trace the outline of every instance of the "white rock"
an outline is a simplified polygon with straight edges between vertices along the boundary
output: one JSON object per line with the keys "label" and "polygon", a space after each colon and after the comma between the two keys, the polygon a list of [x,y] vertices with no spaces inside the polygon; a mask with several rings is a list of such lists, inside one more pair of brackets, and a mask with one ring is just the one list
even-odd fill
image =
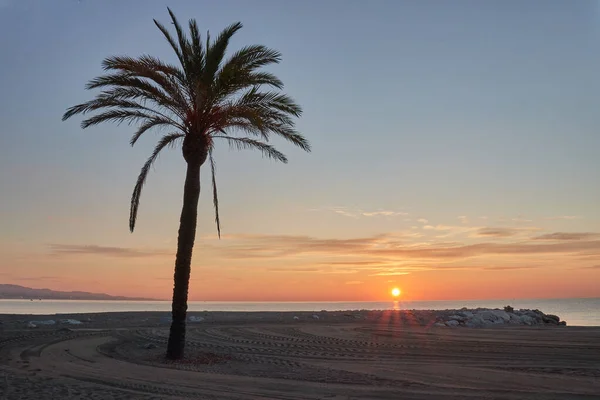
{"label": "white rock", "polygon": [[508,322],[510,319],[510,315],[506,312],[502,310],[492,310],[491,312],[497,317],[503,321],[504,322]]}
{"label": "white rock", "polygon": [[315,314],[311,316],[313,317],[312,318],[316,320],[320,319],[321,318],[317,315]]}
{"label": "white rock", "polygon": [[448,317],[448,320],[465,321],[465,317],[460,315],[452,315]]}
{"label": "white rock", "polygon": [[455,327],[459,326],[459,322],[455,320],[448,320],[450,321],[446,321],[445,325],[451,327]]}
{"label": "white rock", "polygon": [[474,316],[477,317],[478,317],[485,321],[489,321],[492,322],[496,321],[499,317],[494,313],[490,310],[486,310],[479,312]]}
{"label": "white rock", "polygon": [[531,310],[525,310],[523,314],[524,315],[528,316],[534,320],[536,322],[542,322],[542,318],[541,314],[535,311]]}
{"label": "white rock", "polygon": [[54,320],[42,320],[38,321],[29,321],[35,325],[55,325],[56,323],[56,321]]}
{"label": "white rock", "polygon": [[471,318],[475,315],[472,312],[468,311],[462,311],[464,312],[459,313],[463,316],[467,318]]}
{"label": "white rock", "polygon": [[78,320],[72,319],[64,319],[60,321],[62,324],[77,325],[83,324],[82,323],[82,322]]}
{"label": "white rock", "polygon": [[520,316],[512,313],[509,313],[510,319],[509,323],[512,324],[522,324],[522,321]]}
{"label": "white rock", "polygon": [[37,328],[37,325],[30,321],[29,323],[28,321],[27,328]]}
{"label": "white rock", "polygon": [[301,319],[297,316],[294,316],[293,318],[294,320],[298,320]]}
{"label": "white rock", "polygon": [[526,325],[534,325],[535,323],[535,321],[531,316],[527,315],[522,315],[520,318],[522,323]]}
{"label": "white rock", "polygon": [[439,322],[437,323],[435,323],[434,326],[441,327],[445,327],[447,326],[443,323]]}
{"label": "white rock", "polygon": [[475,328],[485,327],[489,323],[491,322],[485,320],[478,315],[478,314],[473,316],[474,317],[469,320],[464,324],[468,327]]}

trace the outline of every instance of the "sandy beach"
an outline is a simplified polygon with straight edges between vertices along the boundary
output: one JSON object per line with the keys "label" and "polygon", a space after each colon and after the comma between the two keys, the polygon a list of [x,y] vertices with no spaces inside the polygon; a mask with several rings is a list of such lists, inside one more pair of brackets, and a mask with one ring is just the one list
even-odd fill
{"label": "sandy beach", "polygon": [[[433,313],[404,311],[356,312],[320,313],[190,313],[202,320],[188,325],[186,360],[175,363],[165,361],[163,355],[169,328],[165,313],[119,313],[40,316],[0,315],[0,399],[171,399],[190,398],[213,399],[559,399],[598,399],[600,391],[600,327],[501,326],[492,329],[448,328],[434,326]],[[28,321],[55,319],[57,324],[29,329],[25,327]],[[80,325],[60,323],[60,319],[74,319],[84,322]]]}

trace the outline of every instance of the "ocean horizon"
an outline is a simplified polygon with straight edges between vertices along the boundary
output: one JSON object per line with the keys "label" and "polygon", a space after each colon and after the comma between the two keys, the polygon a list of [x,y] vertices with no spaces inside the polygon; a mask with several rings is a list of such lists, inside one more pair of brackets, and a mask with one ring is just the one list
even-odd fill
{"label": "ocean horizon", "polygon": [[[547,314],[555,314],[572,326],[600,326],[600,298],[569,298],[565,299],[511,299],[477,300],[389,301],[357,302],[340,301],[336,302],[240,302],[192,301],[188,303],[188,312],[216,311],[221,312],[259,312],[264,311],[281,312],[363,310],[437,310],[468,308],[502,308],[509,305],[516,309],[538,309]],[[0,299],[0,314],[9,314],[38,315],[115,312],[141,312],[145,311],[170,312],[171,305],[170,301],[73,300],[42,300]]]}

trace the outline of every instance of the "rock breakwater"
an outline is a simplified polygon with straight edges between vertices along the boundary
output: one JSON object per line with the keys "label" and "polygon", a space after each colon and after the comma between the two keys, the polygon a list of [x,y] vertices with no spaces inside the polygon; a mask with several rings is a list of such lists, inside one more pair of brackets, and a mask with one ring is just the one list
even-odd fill
{"label": "rock breakwater", "polygon": [[469,310],[465,308],[460,310],[448,310],[440,312],[434,325],[440,327],[464,327],[475,328],[492,327],[498,325],[522,325],[526,326],[543,325],[565,326],[567,322],[561,321],[558,316],[550,314],[546,314],[539,310],[531,310],[527,309],[515,310],[508,305],[504,310],[500,309],[488,309],[482,308]]}

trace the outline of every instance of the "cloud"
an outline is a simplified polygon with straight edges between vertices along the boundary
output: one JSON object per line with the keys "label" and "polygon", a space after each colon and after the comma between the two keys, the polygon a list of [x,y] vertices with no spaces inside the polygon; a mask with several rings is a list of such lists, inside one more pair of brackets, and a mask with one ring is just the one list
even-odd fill
{"label": "cloud", "polygon": [[265,271],[272,272],[280,272],[299,273],[306,272],[310,273],[331,274],[353,274],[359,272],[359,270],[354,268],[345,268],[335,267],[331,265],[323,264],[322,263],[322,267],[307,266],[273,267],[266,268]]}
{"label": "cloud", "polygon": [[498,239],[515,237],[516,236],[526,234],[531,234],[531,233],[542,229],[535,227],[520,227],[516,228],[506,227],[481,227],[476,229],[470,237],[478,238],[498,238]]}
{"label": "cloud", "polygon": [[[426,225],[422,227],[424,228],[422,229],[427,230],[446,231],[454,230],[453,229],[454,227],[453,226],[441,225],[431,226],[433,225]],[[462,229],[463,229],[463,227],[459,227]]]}
{"label": "cloud", "polygon": [[364,283],[361,281],[349,281],[344,283],[347,285],[359,285]]}
{"label": "cloud", "polygon": [[564,241],[574,241],[594,239],[600,237],[600,234],[596,233],[589,232],[577,233],[573,233],[557,232],[555,233],[547,234],[538,236],[533,238],[535,240],[541,240]]}
{"label": "cloud", "polygon": [[344,216],[353,218],[357,218],[359,217],[358,214],[353,213],[345,210],[343,209],[338,209],[336,210],[331,210],[335,213]]}
{"label": "cloud", "polygon": [[488,255],[535,255],[539,254],[600,255],[600,240],[575,240],[560,242],[546,242],[539,240],[533,240],[504,243],[485,242],[472,244],[454,243],[432,243],[420,244],[408,243],[400,236],[384,234],[368,237],[349,239],[326,239],[303,236],[251,235],[242,235],[235,239],[230,236],[213,246],[210,241],[205,241],[201,246],[216,253],[219,257],[239,259],[270,259],[282,257],[319,256],[341,256],[366,257],[383,261],[412,260],[456,260]]}
{"label": "cloud", "polygon": [[439,224],[434,226],[432,225],[426,225],[421,228],[424,230],[429,231],[433,231],[439,233],[434,237],[439,238],[444,238],[457,235],[465,234],[473,231],[479,228],[473,227],[465,225],[456,226],[448,225],[441,225]]}
{"label": "cloud", "polygon": [[430,222],[426,219],[424,218],[421,218],[417,219],[417,222],[424,224],[428,224]]}
{"label": "cloud", "polygon": [[362,212],[361,215],[366,217],[383,216],[406,216],[410,214],[404,212],[388,211],[375,211],[373,212]]}
{"label": "cloud", "polygon": [[372,275],[370,276],[394,276],[407,275],[411,272],[403,271],[381,271],[383,272],[379,272]]}
{"label": "cloud", "polygon": [[468,224],[469,222],[469,220],[467,216],[458,216],[457,219],[463,224]]}
{"label": "cloud", "polygon": [[546,220],[574,220],[582,218],[579,216],[563,215],[565,216],[557,216],[549,217],[545,217]]}
{"label": "cloud", "polygon": [[400,211],[388,210],[382,210],[368,211],[362,210],[358,208],[346,207],[339,207],[326,207],[318,209],[313,209],[310,211],[329,211],[339,215],[352,218],[371,217],[385,217],[408,216],[409,213]]}
{"label": "cloud", "polygon": [[483,237],[495,237],[502,238],[514,236],[519,233],[520,233],[520,229],[511,228],[497,227],[499,228],[491,227],[484,227],[486,228],[481,228],[476,231],[476,236]]}
{"label": "cloud", "polygon": [[113,257],[131,258],[134,257],[149,257],[167,255],[172,254],[172,251],[161,250],[157,249],[136,249],[117,247],[111,247],[92,245],[79,245],[57,244],[49,244],[52,254],[57,255],[99,255]]}
{"label": "cloud", "polygon": [[516,218],[512,218],[511,221],[515,222],[520,223],[532,222],[533,221],[522,216],[517,216]]}
{"label": "cloud", "polygon": [[[326,275],[331,274],[357,274],[355,281],[367,276],[392,276],[432,270],[474,270],[485,271],[538,268],[548,263],[554,263],[562,256],[565,263],[596,264],[600,261],[600,234],[592,233],[567,234],[561,233],[542,235],[535,238],[516,236],[515,230],[520,233],[532,228],[468,228],[484,234],[466,241],[433,239],[417,243],[408,235],[391,233],[344,239],[314,237],[310,236],[241,234],[223,235],[222,240],[210,239],[199,241],[196,248],[202,255],[202,263],[222,263],[233,262],[232,267],[241,268],[237,263],[247,263],[262,273],[300,274],[309,273]],[[84,245],[54,244],[50,248],[54,255],[86,255],[104,257],[139,258],[169,255],[173,252],[162,249],[143,249]],[[540,260],[534,261],[534,255]]]}
{"label": "cloud", "polygon": [[56,276],[41,276],[37,277],[16,277],[14,278],[20,281],[54,281],[61,280],[61,278]]}
{"label": "cloud", "polygon": [[381,265],[380,261],[341,261],[337,262],[332,262],[324,263],[321,265],[334,266],[340,265],[349,266],[364,266]]}
{"label": "cloud", "polygon": [[508,270],[513,270],[532,269],[536,268],[538,267],[530,266],[494,266],[490,267],[485,267],[481,269],[486,270],[495,270],[499,271]]}
{"label": "cloud", "polygon": [[267,268],[266,270],[272,272],[317,272],[322,271],[322,270],[316,267],[275,267],[271,268]]}
{"label": "cloud", "polygon": [[594,265],[590,266],[582,266],[574,268],[572,269],[581,269],[585,270],[594,269],[599,269],[600,271],[600,265]]}

